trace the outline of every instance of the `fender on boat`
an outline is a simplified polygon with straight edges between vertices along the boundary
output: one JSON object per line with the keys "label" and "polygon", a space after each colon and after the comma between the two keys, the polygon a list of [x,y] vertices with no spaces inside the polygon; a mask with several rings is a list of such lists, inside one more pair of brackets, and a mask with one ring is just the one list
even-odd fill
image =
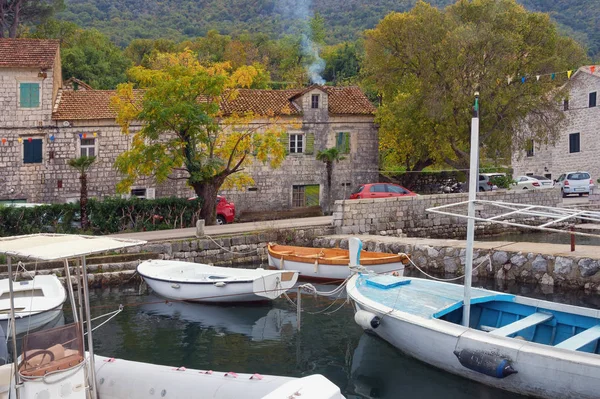
{"label": "fender on boat", "polygon": [[361,327],[366,330],[376,329],[380,325],[381,321],[380,317],[370,312],[363,310],[358,310],[355,314],[354,318],[356,323]]}
{"label": "fender on boat", "polygon": [[465,367],[474,371],[496,378],[504,378],[512,374],[518,373],[518,371],[513,368],[509,360],[496,355],[480,351],[476,351],[468,349],[461,349],[463,350],[453,352],[457,357],[460,363]]}

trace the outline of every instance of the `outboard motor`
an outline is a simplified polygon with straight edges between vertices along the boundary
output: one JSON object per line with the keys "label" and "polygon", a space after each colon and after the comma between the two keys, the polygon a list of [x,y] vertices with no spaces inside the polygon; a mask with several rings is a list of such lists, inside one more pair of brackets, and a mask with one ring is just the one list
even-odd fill
{"label": "outboard motor", "polygon": [[360,266],[360,253],[362,249],[362,242],[359,238],[355,237],[351,237],[349,240],[349,266]]}

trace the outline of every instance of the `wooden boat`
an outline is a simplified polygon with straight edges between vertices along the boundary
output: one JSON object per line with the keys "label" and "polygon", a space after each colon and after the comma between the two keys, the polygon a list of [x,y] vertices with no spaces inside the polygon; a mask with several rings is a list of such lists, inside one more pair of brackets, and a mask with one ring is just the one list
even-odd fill
{"label": "wooden boat", "polygon": [[[63,286],[59,280],[55,275],[37,275],[31,280],[26,280],[13,282],[16,334],[21,334],[28,331],[33,331],[54,320],[61,314],[63,305],[66,299],[66,292]],[[5,332],[9,332],[8,321],[10,317],[10,300],[9,279],[4,279],[0,281],[0,326]]]}
{"label": "wooden boat", "polygon": [[[274,399],[296,397],[300,391],[304,397],[319,399],[343,399],[339,388],[322,375],[316,374],[300,378],[270,375],[248,374],[187,369],[178,364],[174,367],[98,356],[94,354],[92,319],[90,313],[88,284],[81,284],[83,292],[79,301],[75,301],[71,277],[66,279],[73,310],[73,323],[59,327],[26,334],[23,338],[22,354],[11,364],[0,365],[0,397],[19,397],[23,399],[68,397],[72,399],[141,399],[151,397],[184,398],[192,397],[222,399],[246,398],[251,399]],[[81,267],[80,278],[87,279],[85,256],[144,244],[145,242],[105,237],[45,234],[39,235],[0,238],[0,254],[7,254],[7,267],[11,277],[11,256],[49,261],[79,258]],[[17,353],[15,336],[13,327],[11,331],[13,353]],[[65,274],[69,277],[69,266],[65,261]],[[0,344],[6,349],[6,340],[0,340]],[[14,298],[14,290],[10,289],[10,297]],[[281,276],[283,272],[269,273]],[[85,340],[83,324],[86,324]],[[15,322],[11,316],[11,326]]]}
{"label": "wooden boat", "polygon": [[298,277],[298,271],[275,271],[260,269],[246,269],[219,267],[203,264],[169,260],[150,260],[141,263],[137,266],[137,271],[154,291],[161,296],[171,299],[198,302],[242,302],[263,301],[275,299],[294,286]]}
{"label": "wooden boat", "polygon": [[[268,256],[269,266],[274,269],[285,270],[295,270],[299,271],[301,279],[326,281],[337,280],[344,280],[350,276],[351,271],[348,266],[352,264],[348,250],[337,248],[316,248],[280,245],[268,243]],[[409,258],[405,255],[376,252],[360,251],[360,265],[365,267],[377,273],[394,273],[401,276],[404,271],[405,265],[409,263]]]}

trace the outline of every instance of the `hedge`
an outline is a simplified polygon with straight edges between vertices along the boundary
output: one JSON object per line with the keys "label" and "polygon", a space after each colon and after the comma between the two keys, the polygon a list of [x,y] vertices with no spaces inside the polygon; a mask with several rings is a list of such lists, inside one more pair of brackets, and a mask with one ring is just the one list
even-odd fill
{"label": "hedge", "polygon": [[[102,235],[130,231],[146,231],[190,227],[194,227],[199,217],[201,203],[200,199],[190,200],[179,198],[163,198],[152,200],[134,198],[130,199],[111,198],[102,200],[90,199],[88,203],[88,217],[90,221],[91,230],[85,233]],[[79,204],[54,204],[31,207],[0,206],[0,236],[8,236],[39,233],[43,232],[58,233],[81,233],[80,225]]]}

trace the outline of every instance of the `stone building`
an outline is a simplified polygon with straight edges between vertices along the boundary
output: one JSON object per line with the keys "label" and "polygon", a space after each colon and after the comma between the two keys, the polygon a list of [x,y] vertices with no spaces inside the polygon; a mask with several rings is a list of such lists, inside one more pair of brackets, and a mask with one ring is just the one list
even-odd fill
{"label": "stone building", "polygon": [[550,144],[546,145],[533,142],[529,149],[513,155],[512,165],[514,170],[514,176],[525,175],[544,175],[552,179],[556,179],[563,173],[571,171],[586,171],[590,173],[594,181],[600,177],[600,105],[598,95],[600,91],[600,66],[586,66],[578,69],[572,76],[568,84],[569,93],[562,106],[565,113],[566,121],[561,133],[554,145]]}
{"label": "stone building", "polygon": [[[98,156],[88,175],[89,196],[99,198],[113,196],[119,176],[113,165],[117,156],[130,148],[131,136],[123,135],[115,121],[115,114],[108,104],[115,91],[95,90],[73,78],[63,83],[61,76],[59,42],[51,40],[17,39],[0,39],[0,171],[0,201],[50,202],[54,203],[79,200],[79,186],[78,174],[67,165],[68,160],[83,155]],[[256,115],[278,116],[279,120],[289,126],[286,144],[288,155],[280,168],[275,170],[256,162],[248,170],[255,180],[255,185],[244,190],[224,192],[228,198],[235,201],[238,211],[257,211],[278,210],[322,204],[326,198],[325,186],[326,176],[324,163],[316,160],[315,155],[320,150],[337,145],[345,158],[335,166],[331,198],[340,199],[348,196],[355,185],[376,180],[378,176],[378,140],[372,106],[361,90],[355,87],[313,86],[305,89],[291,90],[241,90],[236,99],[222,104],[224,112],[252,112]],[[151,178],[137,181],[130,194],[146,198],[169,196],[185,197],[194,194],[186,184],[169,182],[158,186]],[[140,126],[132,126],[134,132]]]}

